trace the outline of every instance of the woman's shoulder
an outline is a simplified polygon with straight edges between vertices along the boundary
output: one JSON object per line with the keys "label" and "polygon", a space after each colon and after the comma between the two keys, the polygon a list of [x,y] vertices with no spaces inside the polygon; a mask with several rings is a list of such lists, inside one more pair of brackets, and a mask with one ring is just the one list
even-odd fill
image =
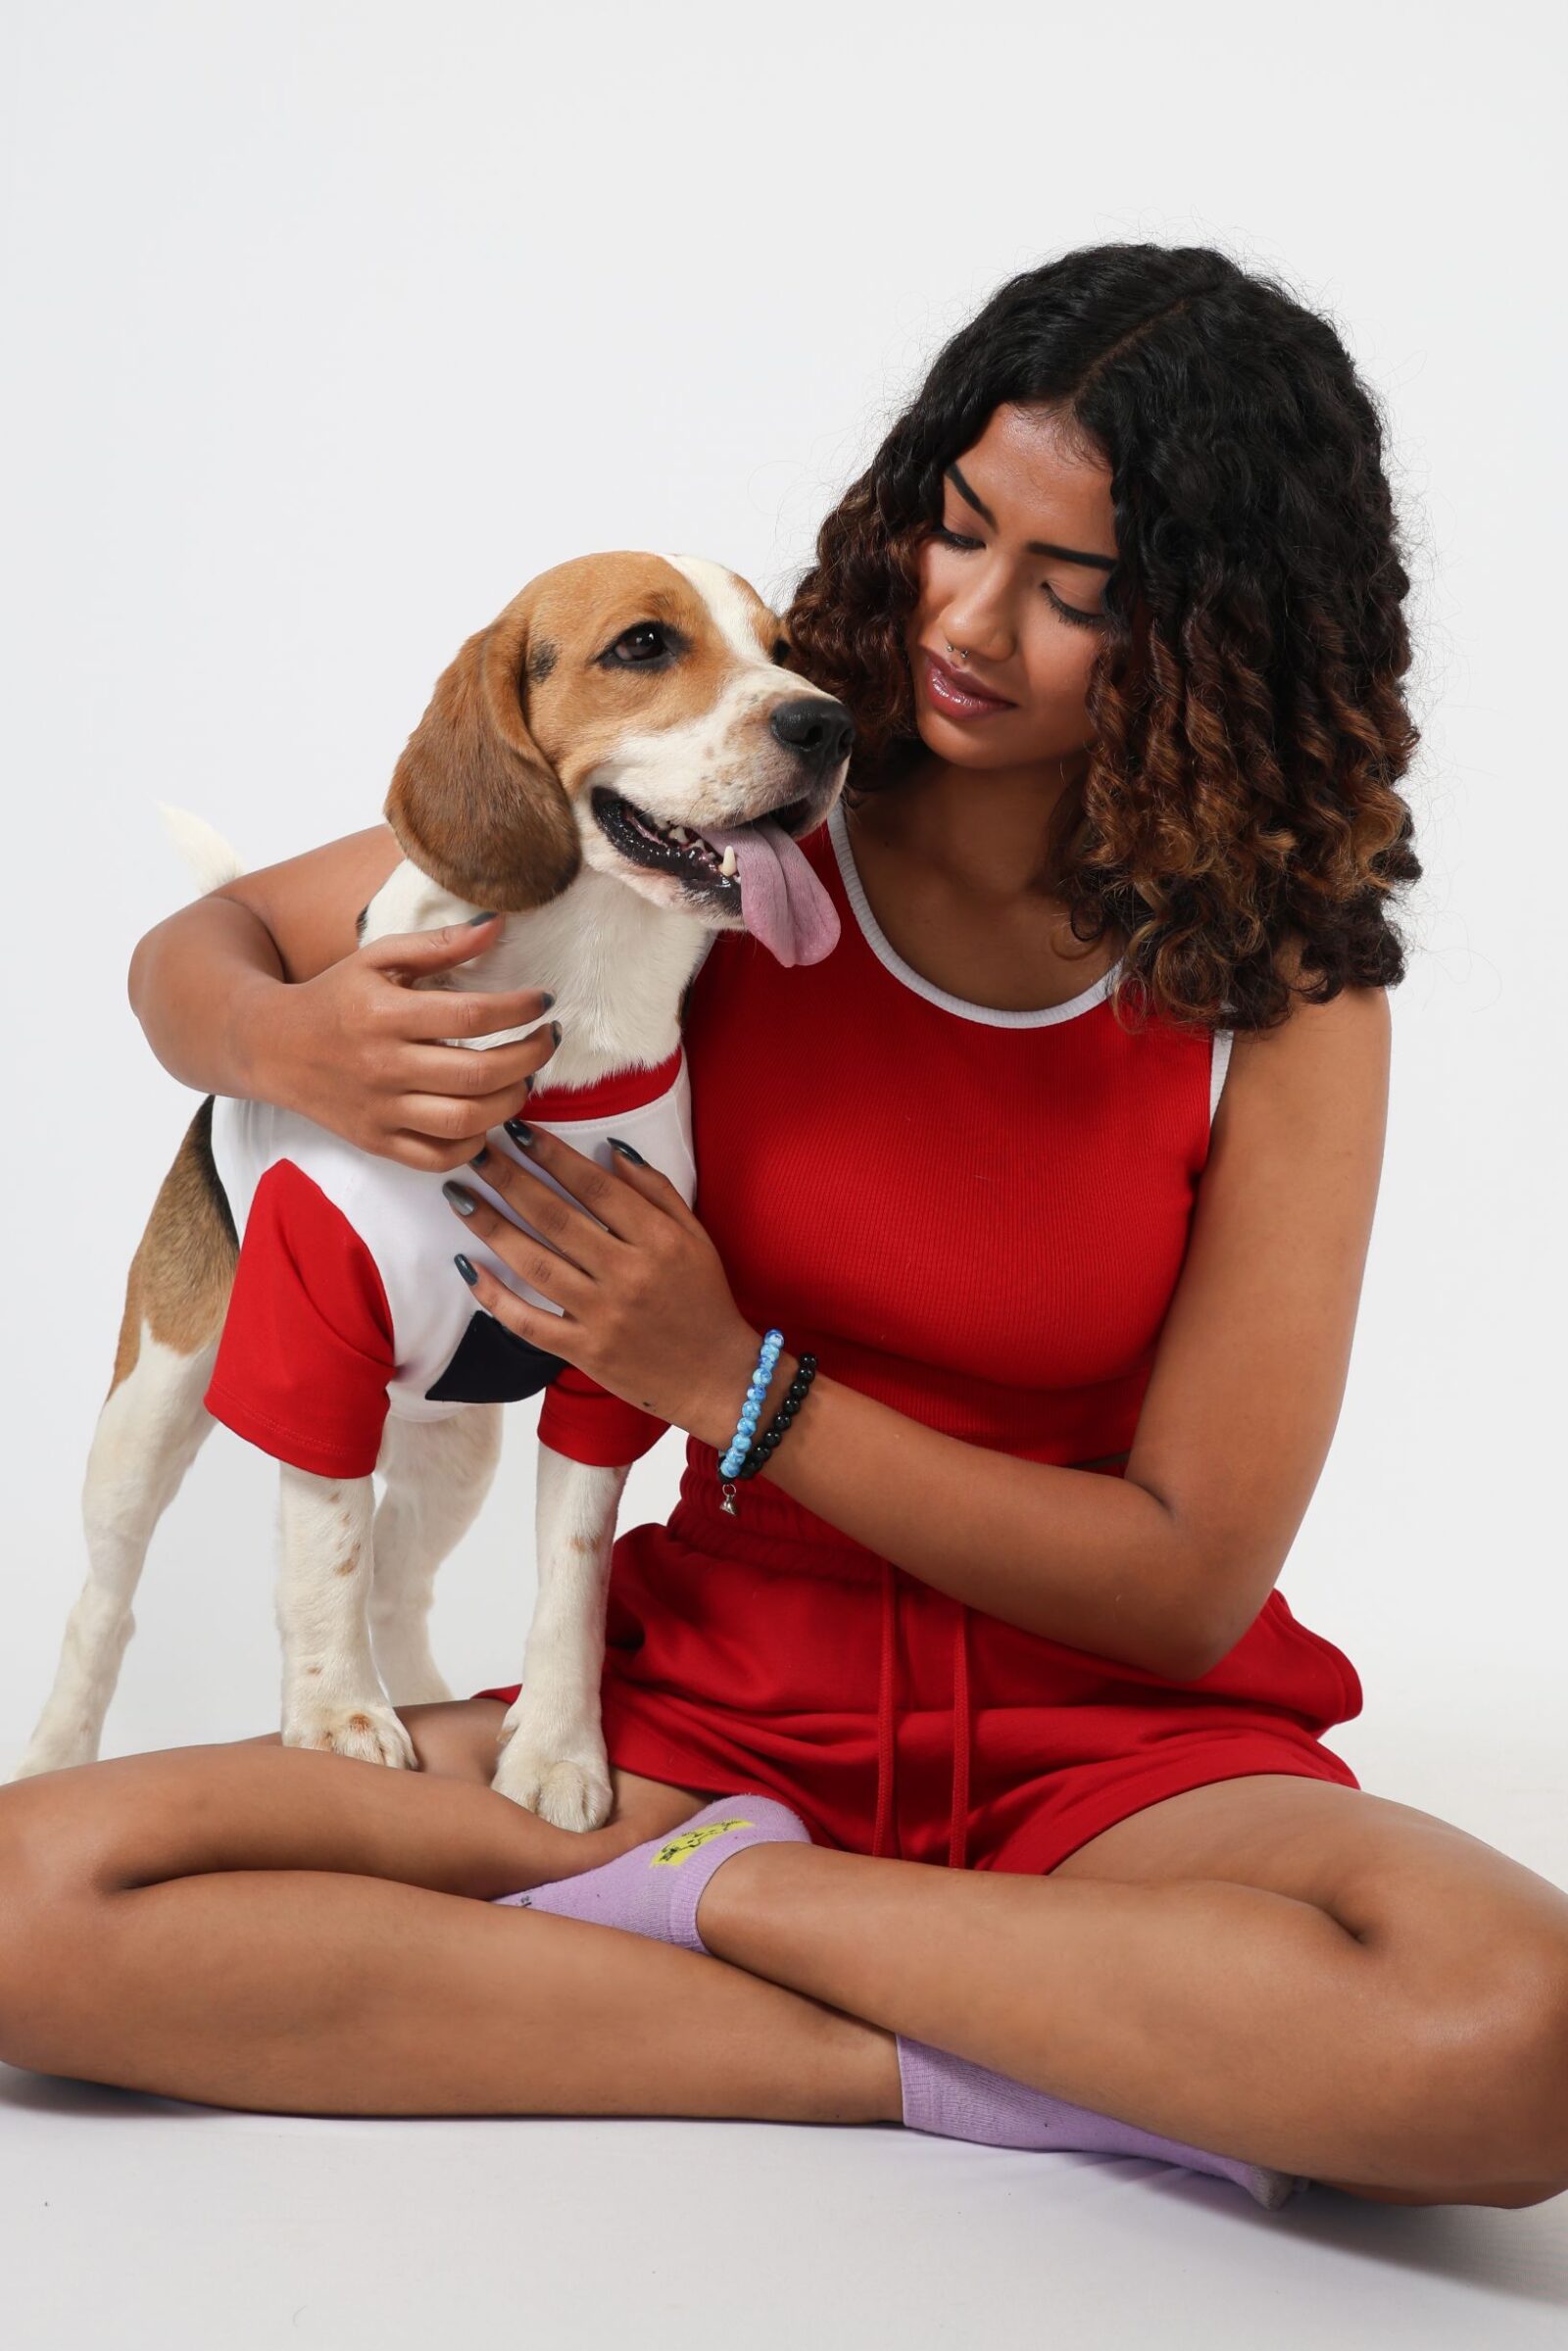
{"label": "woman's shoulder", "polygon": [[1317,974],[1306,965],[1306,942],[1302,934],[1290,933],[1275,953],[1276,969],[1292,993],[1288,1014],[1275,1028],[1259,1033],[1238,1032],[1237,1045],[1278,1044],[1292,1038],[1296,1052],[1306,1050],[1302,1040],[1389,1033],[1392,1023],[1388,987],[1345,984],[1328,1001],[1314,1003],[1308,993],[1317,983]]}
{"label": "woman's shoulder", "polygon": [[1376,1127],[1380,1140],[1386,1107],[1392,1046],[1390,991],[1384,986],[1347,985],[1322,1004],[1293,992],[1312,983],[1304,965],[1304,941],[1293,937],[1281,952],[1279,968],[1293,991],[1289,1012],[1276,1027],[1256,1032],[1238,1031],[1233,1038],[1228,1078],[1220,1105],[1230,1124],[1317,1137],[1359,1123]]}

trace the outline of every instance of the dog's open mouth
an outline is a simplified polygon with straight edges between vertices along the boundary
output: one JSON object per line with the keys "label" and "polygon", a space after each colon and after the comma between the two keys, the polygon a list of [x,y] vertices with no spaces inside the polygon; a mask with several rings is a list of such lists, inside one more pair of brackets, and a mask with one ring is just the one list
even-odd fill
{"label": "dog's open mouth", "polygon": [[[594,816],[613,846],[636,862],[654,869],[670,872],[695,889],[739,904],[740,872],[733,841],[720,852],[698,831],[660,818],[605,787],[596,787],[591,796]],[[808,818],[811,804],[804,797],[768,812],[768,818],[793,836]]]}
{"label": "dog's open mouth", "polygon": [[839,927],[836,909],[793,836],[811,822],[813,802],[801,797],[745,824],[710,828],[717,837],[658,817],[606,787],[594,786],[590,803],[596,822],[613,847],[634,863],[675,876],[689,892],[739,915],[744,924],[783,964],[818,961],[837,942]]}

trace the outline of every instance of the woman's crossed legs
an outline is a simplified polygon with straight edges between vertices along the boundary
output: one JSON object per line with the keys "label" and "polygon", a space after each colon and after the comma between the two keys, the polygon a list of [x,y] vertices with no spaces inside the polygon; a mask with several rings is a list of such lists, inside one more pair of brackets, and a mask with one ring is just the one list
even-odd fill
{"label": "woman's crossed legs", "polygon": [[675,2114],[828,2122],[895,2122],[902,2111],[893,2034],[902,2033],[1160,2134],[1390,2202],[1532,2205],[1568,2188],[1568,1895],[1489,1845],[1424,1813],[1330,1783],[1273,1775],[1223,1782],[1163,1800],[1091,1840],[1045,1879],[955,1871],[785,1844],[741,1851],[711,1878],[700,1917],[712,1959],[567,1919],[491,1907],[493,1897],[589,1867],[685,1819],[707,1796],[618,1775],[614,1824],[585,1838],[550,1829],[489,1788],[501,1703],[472,1699],[402,1709],[422,1767],[416,1775],[282,1746],[275,1737],[114,1759],[0,1788],[0,2057],[13,2064],[217,2105],[308,2114]]}

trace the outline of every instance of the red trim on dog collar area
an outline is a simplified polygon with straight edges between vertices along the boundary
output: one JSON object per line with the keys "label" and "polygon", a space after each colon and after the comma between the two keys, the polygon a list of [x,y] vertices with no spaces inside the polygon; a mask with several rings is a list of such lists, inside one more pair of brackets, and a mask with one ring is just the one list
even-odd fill
{"label": "red trim on dog collar area", "polygon": [[635,1108],[660,1098],[674,1083],[679,1071],[683,1046],[679,1046],[660,1064],[614,1071],[576,1087],[538,1085],[518,1106],[515,1114],[525,1122],[532,1118],[563,1122],[611,1115]]}

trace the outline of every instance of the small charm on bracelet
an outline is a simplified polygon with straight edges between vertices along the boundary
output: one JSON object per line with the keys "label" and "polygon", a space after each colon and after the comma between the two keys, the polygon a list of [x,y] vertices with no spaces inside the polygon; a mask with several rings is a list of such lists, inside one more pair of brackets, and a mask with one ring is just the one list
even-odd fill
{"label": "small charm on bracelet", "polygon": [[734,1498],[736,1488],[733,1480],[725,1480],[722,1484],[721,1510],[730,1515],[738,1515]]}

